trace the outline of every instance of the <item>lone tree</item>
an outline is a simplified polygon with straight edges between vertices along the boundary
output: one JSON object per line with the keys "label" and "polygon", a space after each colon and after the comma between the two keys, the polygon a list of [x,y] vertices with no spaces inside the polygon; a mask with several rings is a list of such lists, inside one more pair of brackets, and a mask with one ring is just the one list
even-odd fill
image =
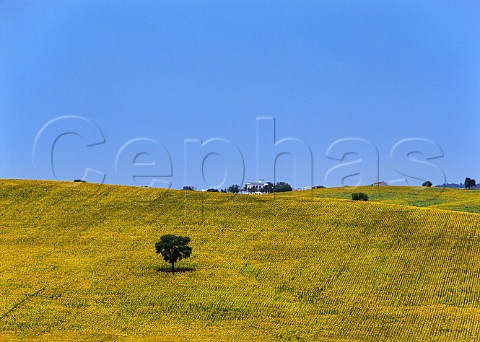
{"label": "lone tree", "polygon": [[475,179],[470,179],[472,178],[467,177],[464,182],[464,184],[465,188],[469,189],[476,186],[476,182]]}
{"label": "lone tree", "polygon": [[426,182],[422,183],[422,186],[425,187],[431,187],[432,186],[432,182],[428,181],[424,181]]}
{"label": "lone tree", "polygon": [[190,257],[192,249],[188,244],[190,241],[189,237],[176,236],[174,235],[169,234],[163,235],[159,241],[155,243],[156,253],[161,253],[165,261],[171,263],[172,270],[172,274],[174,274],[174,263],[183,259]]}

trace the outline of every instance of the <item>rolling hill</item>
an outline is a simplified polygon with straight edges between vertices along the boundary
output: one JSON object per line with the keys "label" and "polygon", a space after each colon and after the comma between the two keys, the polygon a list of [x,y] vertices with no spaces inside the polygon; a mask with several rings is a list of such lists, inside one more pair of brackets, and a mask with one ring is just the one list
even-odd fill
{"label": "rolling hill", "polygon": [[[480,196],[480,192],[449,189],[401,187],[361,188],[354,191],[368,192],[371,200],[367,202],[350,201],[351,188],[322,189],[272,195],[238,195],[63,182],[12,180],[0,180],[0,254],[0,339],[87,340],[206,340],[470,340],[480,338],[480,278]],[[162,234],[189,235],[193,250],[192,257],[178,263],[180,272],[172,275],[167,264],[155,252],[154,244]]]}

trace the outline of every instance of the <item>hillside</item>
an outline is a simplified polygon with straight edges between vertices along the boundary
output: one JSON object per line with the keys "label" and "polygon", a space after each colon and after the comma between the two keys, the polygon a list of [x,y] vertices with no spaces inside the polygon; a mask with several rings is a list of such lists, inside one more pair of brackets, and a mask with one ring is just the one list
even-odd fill
{"label": "hillside", "polygon": [[286,193],[280,193],[276,196],[290,196],[310,198],[326,198],[351,199],[351,192],[362,192],[368,194],[370,201],[421,207],[427,207],[476,213],[480,213],[480,192],[473,190],[456,189],[433,187],[434,188],[420,187],[398,186],[362,186],[360,187],[348,187],[324,188]]}
{"label": "hillside", "polygon": [[[61,182],[0,180],[0,246],[2,265],[0,272],[0,339],[109,340],[113,339],[176,340],[385,340],[479,339],[480,306],[480,215],[462,211],[476,211],[479,193],[447,189],[437,194],[437,189],[427,189],[415,197],[413,188],[366,189],[365,191],[385,191],[370,195],[372,202],[348,201],[350,188],[320,189],[313,192],[252,196]],[[167,264],[155,254],[154,243],[165,233],[187,235],[192,238],[193,257],[177,264],[182,272],[172,275]]]}

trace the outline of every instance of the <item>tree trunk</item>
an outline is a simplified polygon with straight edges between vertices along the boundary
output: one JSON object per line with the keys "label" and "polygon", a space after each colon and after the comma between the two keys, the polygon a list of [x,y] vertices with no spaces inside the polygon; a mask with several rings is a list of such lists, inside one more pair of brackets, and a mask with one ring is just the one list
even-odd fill
{"label": "tree trunk", "polygon": [[173,262],[171,263],[172,267],[172,274],[174,274],[174,263]]}

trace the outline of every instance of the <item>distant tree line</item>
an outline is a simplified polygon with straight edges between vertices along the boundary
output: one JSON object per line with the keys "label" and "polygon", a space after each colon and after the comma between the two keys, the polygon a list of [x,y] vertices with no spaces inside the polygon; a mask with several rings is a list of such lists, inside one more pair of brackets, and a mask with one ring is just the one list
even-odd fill
{"label": "distant tree line", "polygon": [[[476,180],[472,178],[466,177],[464,183],[457,184],[455,183],[445,183],[441,185],[437,185],[436,187],[440,187],[457,188],[464,188],[469,189],[477,187]],[[433,185],[431,181],[426,181],[421,185],[424,187],[430,187]]]}
{"label": "distant tree line", "polygon": [[[285,192],[292,191],[293,189],[290,184],[289,184],[285,182],[278,182],[274,184],[271,182],[267,182],[267,184],[261,188],[255,191],[256,192],[257,191],[263,193],[270,193]],[[248,191],[246,184],[243,189],[244,191]]]}
{"label": "distant tree line", "polygon": [[[264,187],[259,189],[258,191],[263,193],[267,193],[282,192],[292,191],[293,189],[289,183],[283,182],[278,182],[274,184],[272,182],[268,182]],[[220,190],[215,188],[210,188],[205,191],[210,192],[234,193],[237,193],[243,191],[247,192],[248,190],[246,184],[242,189],[238,184],[234,184]],[[183,186],[182,190],[191,191],[196,191],[196,188],[193,186]]]}

